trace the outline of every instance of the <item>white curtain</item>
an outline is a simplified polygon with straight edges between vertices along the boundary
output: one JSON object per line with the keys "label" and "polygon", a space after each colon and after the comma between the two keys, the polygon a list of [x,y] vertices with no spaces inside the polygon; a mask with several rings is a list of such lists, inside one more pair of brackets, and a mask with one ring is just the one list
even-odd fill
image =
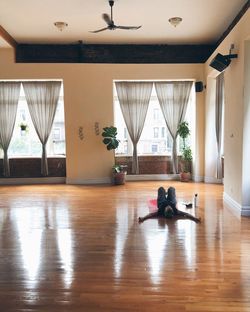
{"label": "white curtain", "polygon": [[153,85],[153,82],[116,82],[116,88],[119,101],[124,119],[133,145],[133,155],[132,170],[132,174],[139,174],[139,168],[137,152],[137,144],[140,138],[143,129],[150,99]]}
{"label": "white curtain", "polygon": [[217,152],[217,159],[216,174],[216,178],[218,179],[222,179],[222,164],[221,157],[222,137],[222,116],[224,100],[224,73],[223,73],[216,77],[216,90],[215,111],[215,128],[216,132]]}
{"label": "white curtain", "polygon": [[193,83],[192,81],[163,81],[161,82],[155,82],[155,86],[158,99],[165,119],[166,124],[173,141],[172,154],[173,173],[178,173],[177,149],[176,142],[178,125],[184,120],[191,90]]}
{"label": "white curtain", "polygon": [[41,174],[44,176],[48,176],[48,168],[46,150],[46,145],[51,131],[58,102],[61,84],[61,81],[45,81],[43,82],[38,81],[34,82],[23,82],[23,86],[32,121],[38,136],[42,144]]}
{"label": "white curtain", "polygon": [[0,145],[3,150],[4,154],[3,163],[3,174],[6,178],[10,176],[10,170],[8,156],[8,149],[12,136],[16,118],[17,107],[20,93],[20,88],[21,82],[0,82]]}

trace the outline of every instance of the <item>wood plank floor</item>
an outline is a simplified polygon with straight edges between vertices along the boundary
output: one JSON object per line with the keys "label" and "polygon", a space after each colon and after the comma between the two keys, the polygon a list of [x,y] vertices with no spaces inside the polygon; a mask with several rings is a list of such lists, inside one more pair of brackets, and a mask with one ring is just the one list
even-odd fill
{"label": "wood plank floor", "polygon": [[[202,222],[198,224],[189,220],[176,220],[154,219],[138,224],[138,217],[149,213],[148,200],[156,197],[158,187],[162,185],[168,187],[170,182],[150,182],[128,182],[123,186],[82,186],[62,185],[0,186],[0,312],[16,311],[40,312],[83,311],[168,311],[172,312],[193,311],[250,311],[250,219],[236,217],[229,208],[222,205],[223,186],[210,184],[171,182],[177,191],[179,208],[202,218]],[[190,200],[197,191],[199,202],[198,208],[187,209],[180,203]]]}

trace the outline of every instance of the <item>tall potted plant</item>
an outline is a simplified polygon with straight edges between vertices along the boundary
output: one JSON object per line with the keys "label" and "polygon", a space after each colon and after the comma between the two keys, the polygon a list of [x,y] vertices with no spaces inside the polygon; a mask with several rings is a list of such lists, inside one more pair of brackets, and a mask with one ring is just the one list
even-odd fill
{"label": "tall potted plant", "polygon": [[[118,147],[120,142],[117,138],[117,128],[113,126],[111,126],[103,128],[102,136],[103,138],[103,142],[106,146],[107,150],[114,150]],[[126,173],[127,175],[126,169],[127,165],[121,165],[115,164],[112,168],[113,177],[113,181],[115,185],[120,185],[125,183]]]}
{"label": "tall potted plant", "polygon": [[192,151],[190,147],[186,144],[186,140],[189,135],[190,135],[190,131],[189,127],[188,122],[184,121],[185,122],[180,123],[178,127],[178,132],[177,130],[178,135],[182,138],[182,142],[183,144],[182,148],[181,165],[180,180],[183,181],[187,182],[188,181],[191,179],[191,165],[193,157],[192,156]]}

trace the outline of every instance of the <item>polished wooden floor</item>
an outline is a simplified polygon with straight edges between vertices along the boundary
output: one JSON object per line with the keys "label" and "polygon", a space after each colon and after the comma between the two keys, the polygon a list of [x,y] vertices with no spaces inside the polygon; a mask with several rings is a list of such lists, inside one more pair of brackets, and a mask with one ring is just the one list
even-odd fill
{"label": "polished wooden floor", "polygon": [[[138,225],[137,218],[149,213],[148,200],[156,197],[157,188],[162,185],[168,186],[168,182],[128,182],[123,186],[93,186],[47,185],[23,186],[0,186],[0,312],[19,311],[26,312],[97,311],[167,311],[171,312],[194,311],[250,311],[250,218],[239,218],[227,207],[222,204],[223,188],[221,185],[170,182],[176,187],[179,203],[179,208],[202,218],[201,224],[188,220],[176,220],[152,219]],[[190,200],[197,191],[199,199],[199,207],[186,210],[182,203]]]}

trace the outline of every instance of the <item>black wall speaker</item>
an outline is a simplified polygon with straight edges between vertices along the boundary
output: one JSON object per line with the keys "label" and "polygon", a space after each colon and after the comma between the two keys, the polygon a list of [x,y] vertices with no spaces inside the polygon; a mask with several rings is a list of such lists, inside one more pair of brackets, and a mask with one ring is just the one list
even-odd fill
{"label": "black wall speaker", "polygon": [[199,81],[195,82],[195,91],[198,92],[202,92],[204,88],[203,83],[202,81]]}
{"label": "black wall speaker", "polygon": [[219,52],[212,61],[211,60],[210,66],[221,72],[226,68],[228,67],[231,62],[231,60],[226,58],[222,55]]}
{"label": "black wall speaker", "polygon": [[209,65],[214,68],[220,72],[224,71],[230,64],[232,58],[237,58],[237,54],[221,55],[219,52],[211,62]]}

